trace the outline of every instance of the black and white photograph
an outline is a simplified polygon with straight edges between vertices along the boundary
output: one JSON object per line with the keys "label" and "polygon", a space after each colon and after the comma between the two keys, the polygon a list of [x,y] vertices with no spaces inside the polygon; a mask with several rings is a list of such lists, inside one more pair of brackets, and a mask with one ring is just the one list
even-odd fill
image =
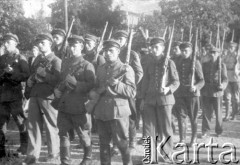
{"label": "black and white photograph", "polygon": [[0,165],[148,165],[194,164],[205,165],[240,164],[240,0],[0,0]]}

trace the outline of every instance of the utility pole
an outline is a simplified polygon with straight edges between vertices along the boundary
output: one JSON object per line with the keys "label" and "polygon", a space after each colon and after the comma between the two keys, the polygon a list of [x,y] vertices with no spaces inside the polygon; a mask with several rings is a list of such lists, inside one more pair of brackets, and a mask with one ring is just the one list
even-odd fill
{"label": "utility pole", "polygon": [[64,6],[65,20],[65,30],[67,33],[68,29],[68,4],[67,0],[64,0]]}

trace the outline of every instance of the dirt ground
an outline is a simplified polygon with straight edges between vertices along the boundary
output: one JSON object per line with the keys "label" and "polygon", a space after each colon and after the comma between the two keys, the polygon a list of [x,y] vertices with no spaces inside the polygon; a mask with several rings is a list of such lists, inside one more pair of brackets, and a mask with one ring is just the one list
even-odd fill
{"label": "dirt ground", "polygon": [[[197,142],[200,143],[202,142],[206,144],[209,143],[211,137],[213,137],[213,142],[218,144],[220,146],[216,149],[215,147],[213,154],[214,159],[218,159],[218,157],[221,152],[229,150],[229,148],[222,149],[222,145],[225,143],[233,143],[236,148],[237,153],[236,156],[237,159],[240,159],[240,116],[237,116],[237,120],[233,121],[223,122],[223,127],[224,131],[221,137],[216,137],[214,130],[215,119],[212,120],[212,131],[210,132],[210,136],[204,139],[200,139],[201,131],[201,124],[202,120],[198,118],[198,135],[199,137]],[[10,151],[14,151],[18,148],[19,144],[19,136],[14,122],[11,120],[8,126],[7,141],[7,149]],[[73,165],[77,165],[81,162],[83,154],[83,150],[77,147],[79,141],[77,135],[75,139],[71,146],[72,150],[71,155]],[[97,165],[100,164],[99,158],[99,154],[98,135],[94,133],[92,137],[93,145],[93,165]],[[144,147],[141,145],[137,145],[135,150],[132,153],[133,164],[136,165],[142,162],[144,155]],[[47,155],[47,146],[45,145],[46,141],[45,137],[43,137],[43,144],[42,149],[41,156],[37,165],[54,165],[44,161],[44,159]],[[208,152],[207,148],[205,148],[200,150],[199,155],[201,165],[208,164],[212,164],[208,162]],[[10,159],[10,161],[2,161],[0,164],[5,165],[12,165],[25,159],[24,155],[16,159]],[[112,157],[112,165],[121,165],[121,155],[116,156]],[[176,132],[173,138],[175,145],[179,140],[177,122],[175,121],[176,128]],[[188,131],[187,142],[191,141],[190,140],[190,124],[188,124]],[[141,131],[141,127],[137,134],[137,138],[140,139],[142,135],[140,129]],[[189,157],[193,159],[193,152],[191,147],[190,149],[190,155]],[[56,162],[56,164],[60,164],[60,162]],[[225,157],[230,159],[230,156]],[[158,164],[163,164],[162,162]],[[216,164],[221,164],[220,162]]]}

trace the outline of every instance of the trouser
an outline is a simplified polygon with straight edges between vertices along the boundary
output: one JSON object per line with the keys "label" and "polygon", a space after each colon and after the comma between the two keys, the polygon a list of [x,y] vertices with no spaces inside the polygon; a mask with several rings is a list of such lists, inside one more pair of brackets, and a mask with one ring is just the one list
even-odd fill
{"label": "trouser", "polygon": [[[0,157],[4,157],[5,155],[5,134],[7,130],[7,123],[9,122],[10,118],[11,114],[18,128],[21,137],[22,134],[26,134],[26,124],[25,126],[26,118],[22,108],[22,101],[18,101],[4,102],[0,104]],[[27,138],[27,136],[23,137],[25,138],[20,138],[20,144],[26,146]]]}
{"label": "trouser", "polygon": [[137,134],[136,127],[136,118],[137,120],[136,105],[135,98],[130,98],[128,99],[129,103],[129,106],[131,110],[131,114],[132,113],[129,118],[129,142],[130,146],[134,145],[134,144],[136,141],[136,132]]}
{"label": "trouser", "polygon": [[[140,106],[142,99],[136,98],[136,129],[139,129],[139,125],[142,114],[142,111],[140,110]],[[144,119],[142,122],[144,126]]]}
{"label": "trouser", "polygon": [[70,146],[69,131],[70,129],[74,129],[77,133],[79,137],[80,141],[84,148],[84,157],[87,158],[91,159],[91,150],[89,150],[86,154],[86,148],[92,147],[91,146],[91,138],[89,134],[89,133],[91,130],[91,115],[89,114],[84,114],[80,115],[72,114],[65,113],[60,111],[58,115],[57,121],[58,129],[59,127],[60,147],[60,151],[61,163],[64,164],[69,164],[71,163],[70,158]]}
{"label": "trouser", "polygon": [[202,132],[205,133],[210,130],[210,125],[213,111],[215,111],[216,119],[216,124],[215,131],[217,134],[221,134],[223,130],[222,127],[222,97],[204,97],[204,96],[202,97],[203,103],[203,113],[202,128]]}
{"label": "trouser", "polygon": [[45,123],[47,143],[48,149],[48,155],[52,157],[58,156],[59,152],[59,140],[57,124],[57,119],[58,111],[54,109],[51,105],[52,100],[48,100],[37,97],[31,97],[29,103],[28,125],[28,132],[29,136],[28,147],[27,153],[28,157],[33,157],[37,159],[38,159],[40,154],[42,141],[41,138],[41,134],[43,127],[43,122]]}
{"label": "trouser", "polygon": [[115,144],[116,144],[120,151],[122,156],[122,161],[124,165],[131,165],[132,163],[130,152],[128,144],[128,140],[129,122],[129,117],[125,117],[120,119],[115,119],[107,121],[97,120],[99,138],[100,142],[100,157],[101,165],[110,165],[111,163],[110,144],[112,138]]}
{"label": "trouser", "polygon": [[226,89],[225,90],[224,95],[226,110],[226,117],[229,117],[231,113],[230,111],[231,105],[232,103],[232,117],[236,117],[234,116],[238,113],[239,109],[240,97],[239,99],[240,95],[240,82],[229,82]]}
{"label": "trouser", "polygon": [[[180,105],[181,101],[181,100],[178,99],[178,97],[175,98],[176,102],[175,105],[173,107],[173,114],[177,119],[178,123],[179,133],[180,142],[182,142],[186,140],[187,124],[187,119],[186,121],[187,115],[187,114],[184,108],[177,107]],[[183,120],[184,119],[186,120]]]}
{"label": "trouser", "polygon": [[172,124],[171,118],[172,112],[172,105],[168,105],[162,106],[146,104],[144,106],[143,115],[145,123],[145,129],[146,133],[145,136],[149,136],[153,138],[154,140],[159,134],[160,139],[166,138],[165,139],[169,138],[169,139],[163,147],[163,151],[165,152],[159,151],[165,156],[171,157],[173,146],[173,135],[172,128],[171,124]]}
{"label": "trouser", "polygon": [[189,117],[191,125],[192,133],[191,143],[192,142],[194,142],[196,140],[197,136],[197,117],[200,106],[199,103],[199,97],[195,96],[196,97],[177,97],[176,99],[176,103],[175,105],[177,109],[178,116],[177,117],[180,130],[182,127],[184,130],[184,125],[186,125],[187,116]]}

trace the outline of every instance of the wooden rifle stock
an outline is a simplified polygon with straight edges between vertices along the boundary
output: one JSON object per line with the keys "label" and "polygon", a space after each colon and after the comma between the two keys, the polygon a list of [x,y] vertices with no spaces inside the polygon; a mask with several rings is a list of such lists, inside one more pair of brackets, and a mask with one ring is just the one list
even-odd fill
{"label": "wooden rifle stock", "polygon": [[165,57],[164,58],[163,72],[163,76],[161,80],[161,90],[166,87],[166,79],[165,81],[166,77],[168,64],[170,57],[170,53],[173,37],[175,25],[175,19],[174,21],[171,33],[169,42],[168,47],[168,49]]}
{"label": "wooden rifle stock", "polygon": [[192,58],[192,62],[191,75],[191,88],[193,88],[195,81],[195,69],[196,65],[195,67],[196,59],[196,58],[198,47],[197,43],[198,39],[198,29],[196,29],[196,35],[194,47],[194,50]]}
{"label": "wooden rifle stock", "polygon": [[97,52],[96,53],[94,60],[95,63],[97,63],[97,61],[99,54],[100,53],[103,42],[106,32],[106,30],[108,26],[108,22],[106,22],[104,28],[104,29],[101,36],[100,40],[96,49]]}
{"label": "wooden rifle stock", "polygon": [[[60,49],[60,52],[64,52],[62,51],[66,48],[67,44],[67,41],[69,37],[70,36],[74,21],[75,21],[75,18],[73,17],[69,28],[63,41],[63,43]],[[63,54],[62,56],[62,60],[64,58],[65,54]]]}

